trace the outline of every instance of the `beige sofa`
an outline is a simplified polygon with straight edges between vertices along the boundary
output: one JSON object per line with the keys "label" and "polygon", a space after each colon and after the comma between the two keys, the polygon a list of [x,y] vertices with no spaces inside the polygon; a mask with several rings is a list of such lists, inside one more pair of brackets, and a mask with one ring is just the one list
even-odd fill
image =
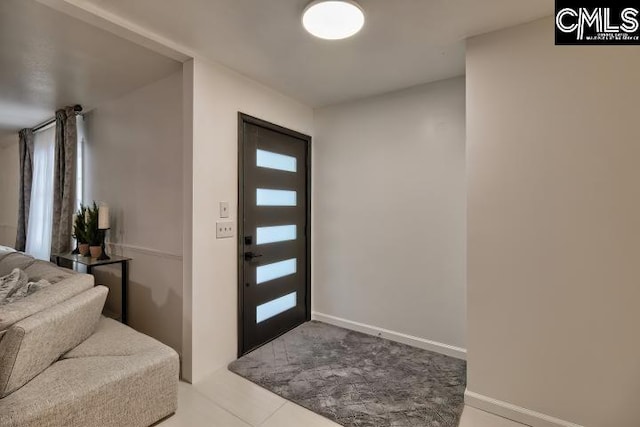
{"label": "beige sofa", "polygon": [[15,267],[24,270],[32,282],[44,279],[53,284],[21,300],[0,307],[0,427],[115,426],[149,426],[176,411],[179,368],[178,355],[174,350],[114,320],[101,316],[108,288],[94,285],[93,276],[73,272],[19,253],[0,250],[0,277],[9,274]]}

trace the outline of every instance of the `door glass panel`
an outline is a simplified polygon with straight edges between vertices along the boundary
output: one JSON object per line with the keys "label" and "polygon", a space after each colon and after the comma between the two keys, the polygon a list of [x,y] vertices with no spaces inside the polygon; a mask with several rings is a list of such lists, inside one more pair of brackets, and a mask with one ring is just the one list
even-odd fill
{"label": "door glass panel", "polygon": [[256,238],[256,244],[266,244],[270,243],[294,240],[296,239],[297,235],[296,236],[297,229],[296,225],[287,225],[283,226],[257,227]]}
{"label": "door glass panel", "polygon": [[257,149],[256,156],[256,162],[258,167],[261,167],[279,170],[291,172],[297,172],[297,159],[294,157],[275,153],[263,150]]}
{"label": "door glass panel", "polygon": [[256,267],[256,283],[259,284],[296,273],[297,269],[297,258],[293,258],[288,260],[277,262]]}
{"label": "door glass panel", "polygon": [[275,316],[296,306],[297,296],[297,292],[293,292],[284,296],[260,305],[256,306],[256,322],[259,323],[270,318]]}
{"label": "door glass panel", "polygon": [[264,189],[258,187],[256,195],[256,204],[259,206],[297,206],[297,191]]}

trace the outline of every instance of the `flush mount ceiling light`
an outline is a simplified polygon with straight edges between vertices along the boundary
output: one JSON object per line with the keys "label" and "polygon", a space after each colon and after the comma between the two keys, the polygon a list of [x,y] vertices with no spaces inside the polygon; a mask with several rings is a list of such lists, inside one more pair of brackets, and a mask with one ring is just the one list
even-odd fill
{"label": "flush mount ceiling light", "polygon": [[365,19],[363,10],[355,1],[349,0],[315,0],[308,5],[305,9],[302,19],[303,26],[311,34],[322,39],[333,40],[345,39],[354,35],[360,31],[364,24]]}

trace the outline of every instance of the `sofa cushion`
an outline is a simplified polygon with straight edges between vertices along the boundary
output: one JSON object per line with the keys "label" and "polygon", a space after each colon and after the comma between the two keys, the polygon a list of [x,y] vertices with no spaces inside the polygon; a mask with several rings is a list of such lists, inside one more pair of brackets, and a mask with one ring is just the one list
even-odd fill
{"label": "sofa cushion", "polygon": [[37,281],[44,280],[55,285],[37,292],[11,304],[0,307],[0,340],[8,328],[15,323],[27,317],[70,298],[94,286],[94,280],[93,276],[76,273],[71,270],[61,268],[52,263],[38,260],[21,252],[11,251],[0,251],[0,275],[6,275],[15,268],[23,269],[31,281]]}
{"label": "sofa cushion", "polygon": [[[52,285],[47,281],[43,279],[36,282],[28,282],[23,284],[3,300],[0,299],[0,306],[12,303],[25,298],[32,294],[45,288]],[[25,276],[26,279],[26,273]]]}
{"label": "sofa cushion", "polygon": [[25,269],[30,281],[34,281],[45,280],[52,284],[55,284],[78,274],[71,270],[59,267],[52,263],[39,260],[35,260],[35,262],[31,264]]}
{"label": "sofa cushion", "polygon": [[34,263],[36,262],[36,259],[21,252],[10,252],[8,253],[4,253],[2,257],[0,257],[0,276],[4,276],[10,273],[13,269],[17,268],[23,270],[25,270]]}
{"label": "sofa cushion", "polygon": [[8,328],[15,323],[47,308],[51,307],[83,292],[94,287],[94,280],[93,276],[84,274],[72,274],[67,278],[51,286],[45,288],[11,304],[5,305],[0,307],[0,340]]}
{"label": "sofa cushion", "polygon": [[20,288],[27,284],[28,278],[25,272],[21,270],[16,268],[10,273],[4,276],[0,277],[0,305],[4,302]]}
{"label": "sofa cushion", "polygon": [[165,345],[113,320],[102,317],[93,335],[23,387],[0,401],[0,427],[56,427],[61,426],[106,427],[147,427],[176,411],[179,365],[177,353]]}
{"label": "sofa cushion", "polygon": [[61,356],[88,338],[95,330],[101,315],[108,290],[105,286],[98,286],[80,294],[68,300],[37,313],[15,324],[9,328],[0,342],[0,397],[4,397],[18,389],[46,369]]}

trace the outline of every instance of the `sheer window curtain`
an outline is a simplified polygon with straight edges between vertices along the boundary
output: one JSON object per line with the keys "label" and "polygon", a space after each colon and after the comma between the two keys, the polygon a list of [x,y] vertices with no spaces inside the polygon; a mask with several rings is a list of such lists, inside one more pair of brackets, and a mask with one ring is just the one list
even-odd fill
{"label": "sheer window curtain", "polygon": [[30,202],[29,217],[27,225],[26,248],[25,252],[39,259],[49,261],[51,250],[53,215],[53,195],[55,144],[55,125],[34,133],[33,175]]}

